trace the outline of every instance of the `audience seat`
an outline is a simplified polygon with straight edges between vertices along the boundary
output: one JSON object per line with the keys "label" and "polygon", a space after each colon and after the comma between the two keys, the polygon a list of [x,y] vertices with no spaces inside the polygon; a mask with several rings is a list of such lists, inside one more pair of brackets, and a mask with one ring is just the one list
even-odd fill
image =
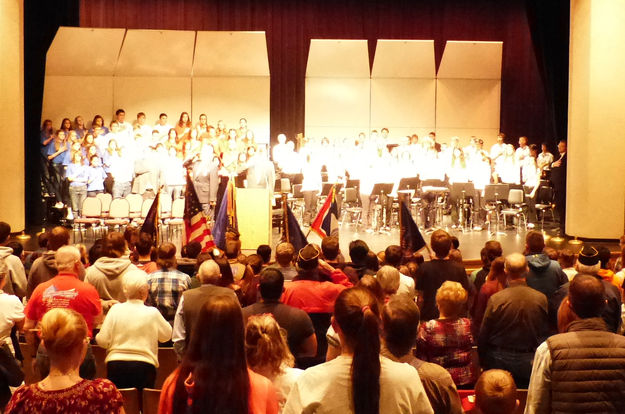
{"label": "audience seat", "polygon": [[106,363],[105,364],[106,353],[107,353],[106,349],[101,347],[97,345],[92,345],[92,351],[95,358],[96,366],[96,378],[107,378]]}
{"label": "audience seat", "polygon": [[142,410],[143,414],[158,414],[158,408],[161,390],[157,389],[151,389],[147,388],[143,390],[142,401]]}
{"label": "audience seat", "polygon": [[123,407],[124,407],[125,414],[141,414],[140,399],[140,394],[138,389],[134,388],[126,388],[124,389],[119,389],[124,401]]}
{"label": "audience seat", "polygon": [[178,360],[177,355],[173,347],[158,347],[158,356],[159,366],[157,370],[157,375],[156,380],[155,387],[160,389],[162,386],[165,380],[178,366]]}
{"label": "audience seat", "polygon": [[35,352],[30,344],[20,342],[19,345],[24,358],[22,370],[24,374],[24,381],[26,385],[38,382],[40,380],[39,375],[33,368],[32,364],[33,358],[31,357]]}

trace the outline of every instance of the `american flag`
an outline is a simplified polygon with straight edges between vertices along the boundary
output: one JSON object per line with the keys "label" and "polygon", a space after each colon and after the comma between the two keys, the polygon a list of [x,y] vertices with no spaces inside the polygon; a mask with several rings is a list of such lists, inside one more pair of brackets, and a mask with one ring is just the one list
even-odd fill
{"label": "american flag", "polygon": [[185,236],[187,244],[190,242],[197,241],[202,245],[202,251],[206,251],[215,246],[211,232],[208,226],[207,219],[203,211],[202,206],[199,200],[192,181],[187,171],[187,181],[185,193],[185,206],[183,219],[185,224]]}
{"label": "american flag", "polygon": [[338,237],[339,230],[338,219],[338,209],[335,197],[335,190],[336,186],[332,186],[332,187],[322,207],[311,225],[311,230],[314,231],[322,238],[329,236],[333,236]]}

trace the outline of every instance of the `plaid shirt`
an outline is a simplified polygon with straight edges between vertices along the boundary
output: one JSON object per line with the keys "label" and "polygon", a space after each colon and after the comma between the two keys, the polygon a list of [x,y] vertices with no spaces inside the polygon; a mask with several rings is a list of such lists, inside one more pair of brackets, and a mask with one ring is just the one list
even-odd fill
{"label": "plaid shirt", "polygon": [[167,270],[159,270],[148,275],[149,295],[148,300],[150,304],[158,308],[163,317],[170,322],[174,320],[175,315],[182,293],[190,287],[191,283],[190,276],[175,269],[169,269]]}
{"label": "plaid shirt", "polygon": [[417,341],[417,356],[426,361],[440,365],[449,372],[457,386],[472,384],[476,380],[473,375],[473,364],[471,354],[474,341],[471,329],[471,321],[465,317],[455,319],[435,319],[422,323],[419,330]]}

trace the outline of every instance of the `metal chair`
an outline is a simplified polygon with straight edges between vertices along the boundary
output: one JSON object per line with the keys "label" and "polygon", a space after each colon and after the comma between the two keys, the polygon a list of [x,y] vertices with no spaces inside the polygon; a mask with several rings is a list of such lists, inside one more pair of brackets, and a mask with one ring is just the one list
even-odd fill
{"label": "metal chair", "polygon": [[131,193],[125,197],[129,204],[129,218],[136,218],[140,217],[143,200],[141,195],[135,193]]}
{"label": "metal chair", "polygon": [[356,224],[356,231],[358,230],[358,226],[362,213],[362,208],[359,204],[358,197],[358,193],[356,188],[345,188],[344,191],[343,209],[343,213],[341,217],[340,226],[342,226],[345,220],[345,216],[349,214],[352,220],[351,222]]}
{"label": "metal chair", "polygon": [[142,410],[143,414],[158,414],[158,409],[161,391],[160,389],[156,389],[144,388],[142,396]]}
{"label": "metal chair", "polygon": [[541,186],[537,191],[536,196],[536,200],[535,209],[541,212],[541,231],[544,231],[544,221],[546,212],[551,211],[552,221],[555,221],[554,210],[553,195],[554,195],[552,187],[545,186]]}
{"label": "metal chair", "polygon": [[140,401],[140,396],[138,388],[124,388],[122,389],[118,389],[121,394],[123,398],[123,404],[124,410],[126,414],[141,414]]}
{"label": "metal chair", "polygon": [[95,228],[101,229],[100,228],[102,209],[101,201],[96,197],[88,197],[83,201],[82,208],[82,217],[76,218],[74,220],[74,230],[80,234],[81,242],[83,239],[82,233],[84,225],[85,234],[88,228],[91,228],[95,239]]}
{"label": "metal chair", "polygon": [[181,229],[184,224],[183,216],[184,216],[185,203],[185,199],[181,198],[175,199],[172,204],[171,217],[172,218],[166,219],[166,224],[168,228],[168,236],[170,240],[173,238],[173,234],[175,229]]}
{"label": "metal chair", "polygon": [[101,201],[102,209],[102,211],[101,216],[104,218],[108,217],[112,200],[112,195],[109,193],[100,193],[95,196]]}
{"label": "metal chair", "polygon": [[114,227],[117,229],[121,230],[121,228],[129,224],[129,216],[130,208],[129,204],[127,200],[123,198],[113,199],[110,206],[109,218],[104,221],[105,226],[110,227]]}
{"label": "metal chair", "polygon": [[503,217],[504,228],[506,228],[506,217],[511,216],[517,218],[517,223],[516,230],[518,235],[520,224],[521,226],[521,219],[525,230],[527,230],[527,223],[526,216],[524,211],[525,205],[524,199],[525,195],[523,189],[511,189],[509,192],[507,201],[508,203],[508,207],[502,209],[499,216]]}

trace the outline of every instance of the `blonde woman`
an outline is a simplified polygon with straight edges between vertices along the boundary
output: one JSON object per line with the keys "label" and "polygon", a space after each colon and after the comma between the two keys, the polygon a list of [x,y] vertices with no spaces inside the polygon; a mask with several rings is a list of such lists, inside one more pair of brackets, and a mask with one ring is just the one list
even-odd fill
{"label": "blonde woman", "polygon": [[287,343],[286,334],[271,314],[251,315],[247,322],[245,340],[245,348],[249,368],[271,380],[276,389],[279,405],[283,406],[292,386],[303,371],[299,369],[293,368],[294,358],[290,351]]}
{"label": "blonde woman", "polygon": [[89,341],[87,325],[84,318],[77,312],[68,308],[53,308],[45,314],[41,323],[41,337],[50,358],[50,371],[48,376],[38,383],[22,386],[15,392],[6,409],[6,413],[87,413],[91,414],[106,413],[124,413],[122,396],[114,385],[107,379],[86,380],[80,377],[79,368],[86,352]]}
{"label": "blonde woman", "polygon": [[451,375],[457,387],[462,388],[471,388],[475,382],[475,371],[471,355],[471,351],[474,344],[471,322],[468,318],[460,317],[465,308],[468,296],[467,292],[459,282],[445,281],[438,290],[436,294],[436,303],[440,314],[439,318],[422,323],[420,327],[417,342],[417,353],[419,358],[443,366]]}

